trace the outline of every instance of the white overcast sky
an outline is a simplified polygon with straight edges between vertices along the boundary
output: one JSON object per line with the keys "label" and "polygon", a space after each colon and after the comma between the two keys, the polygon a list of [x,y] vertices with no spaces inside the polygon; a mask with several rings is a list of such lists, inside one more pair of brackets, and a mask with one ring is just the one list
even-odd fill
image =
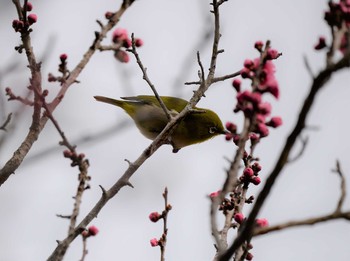
{"label": "white overcast sky", "polygon": [[[150,248],[149,239],[161,236],[162,225],[149,222],[148,214],[163,208],[162,192],[166,185],[169,189],[169,201],[173,206],[168,222],[169,228],[166,261],[193,261],[211,260],[215,252],[209,226],[209,201],[206,195],[220,188],[225,177],[226,157],[232,158],[236,147],[220,136],[209,142],[186,148],[173,155],[169,146],[162,147],[139,170],[131,179],[134,189],[126,187],[109,203],[92,223],[100,229],[98,236],[87,241],[89,253],[86,260],[159,260],[159,248]],[[246,1],[230,0],[222,6],[222,38],[219,46],[226,51],[218,59],[217,76],[239,71],[245,58],[254,58],[258,55],[252,46],[256,40],[271,40],[272,46],[284,54],[275,62],[281,95],[280,100],[267,99],[273,103],[273,115],[281,115],[285,124],[280,128],[271,131],[271,135],[261,142],[255,154],[260,157],[263,168],[261,176],[263,182],[274,164],[287,136],[294,124],[301,104],[310,86],[310,77],[304,66],[303,57],[307,57],[313,71],[317,73],[324,65],[324,52],[315,52],[312,48],[321,34],[330,39],[330,33],[323,19],[323,13],[327,6],[327,0],[292,1],[280,0],[256,0]],[[341,161],[344,173],[350,177],[348,104],[350,71],[343,71],[334,76],[317,98],[307,124],[318,128],[302,134],[309,137],[309,143],[302,158],[284,170],[259,216],[266,218],[273,224],[325,214],[334,210],[339,196],[339,178],[331,172],[337,158]],[[78,173],[62,155],[63,147],[50,152],[37,159],[27,160],[0,189],[0,260],[9,261],[26,260],[30,261],[45,260],[57,245],[55,241],[65,238],[69,223],[54,215],[71,213]],[[122,18],[119,25],[143,39],[146,44],[138,51],[152,81],[162,95],[178,94],[187,100],[192,95],[193,86],[183,86],[182,82],[197,80],[196,53],[202,34],[213,26],[209,13],[209,0],[145,0],[135,2]],[[69,139],[73,141],[85,137],[129,119],[121,110],[94,101],[93,94],[116,97],[151,93],[133,58],[127,65],[116,62],[111,53],[96,53],[78,80],[82,82],[71,87],[64,100],[54,114]],[[44,80],[48,72],[56,72],[60,53],[67,53],[70,69],[76,65],[92,42],[95,31],[99,29],[95,19],[104,20],[104,12],[117,10],[121,1],[76,0],[44,1],[33,0],[34,11],[38,16],[38,23],[33,26],[32,42],[38,58],[49,48],[49,55],[42,65]],[[344,221],[333,221],[328,223],[278,232],[253,240],[255,260],[283,261],[306,260],[349,260],[350,224]],[[93,142],[78,144],[78,151],[86,154],[90,161],[91,189],[85,193],[80,217],[86,214],[100,197],[99,185],[109,189],[128,166],[124,159],[135,160],[150,142],[131,124],[126,130]],[[4,101],[4,87],[9,86],[19,95],[28,83],[29,73],[24,64],[26,57],[15,53],[14,46],[19,43],[19,37],[10,26],[17,13],[10,1],[0,1],[0,71],[12,61],[22,61],[22,66],[14,73],[1,78],[1,101]],[[232,112],[235,102],[235,95],[229,81],[212,86],[198,106],[215,110],[224,122],[233,121],[240,125],[242,118]],[[0,165],[4,164],[23,139],[29,127],[31,110],[26,107],[14,134],[0,149]],[[45,149],[57,146],[60,137],[49,122],[29,156],[33,156]],[[81,239],[77,238],[68,251],[65,261],[79,260],[81,253]],[[210,44],[201,47],[202,63],[208,68]],[[57,85],[43,81],[52,97],[58,89]],[[6,113],[15,110],[19,104],[12,102],[6,105]],[[260,187],[249,189],[249,194],[256,194]],[[344,207],[350,209],[348,198]]]}

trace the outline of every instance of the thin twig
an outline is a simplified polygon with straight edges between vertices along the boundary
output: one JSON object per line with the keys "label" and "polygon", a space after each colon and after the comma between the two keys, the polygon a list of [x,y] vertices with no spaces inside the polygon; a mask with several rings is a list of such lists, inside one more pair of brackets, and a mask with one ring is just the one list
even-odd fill
{"label": "thin twig", "polygon": [[133,32],[131,36],[132,42],[132,49],[130,50],[134,55],[139,66],[143,74],[143,78],[148,84],[152,90],[159,103],[163,110],[166,115],[167,119],[170,120],[171,118],[171,114],[161,98],[160,97],[154,85],[150,80],[147,74],[147,68],[144,67],[141,61],[138,53],[136,49],[136,45],[135,40]]}
{"label": "thin twig", "polygon": [[167,187],[165,187],[163,195],[164,201],[164,210],[162,214],[163,224],[163,232],[162,236],[160,240],[160,244],[161,256],[160,260],[163,261],[165,260],[165,248],[166,246],[168,229],[167,224],[167,220],[168,214],[172,207],[169,203],[168,205],[168,191]]}
{"label": "thin twig", "polygon": [[0,130],[7,131],[6,126],[7,128],[7,126],[10,122],[12,117],[12,113],[9,113],[6,119],[2,125],[0,126]]}
{"label": "thin twig", "polygon": [[345,200],[346,196],[346,181],[342,171],[341,168],[339,160],[337,160],[336,163],[336,168],[332,171],[338,174],[341,180],[340,189],[341,193],[340,196],[335,212],[337,213],[341,212],[341,209]]}
{"label": "thin twig", "polygon": [[302,144],[302,148],[299,150],[298,154],[293,157],[294,158],[288,159],[288,161],[286,162],[290,163],[294,162],[300,158],[303,154],[304,153],[309,140],[309,139],[308,135],[305,139],[301,137],[300,140]]}

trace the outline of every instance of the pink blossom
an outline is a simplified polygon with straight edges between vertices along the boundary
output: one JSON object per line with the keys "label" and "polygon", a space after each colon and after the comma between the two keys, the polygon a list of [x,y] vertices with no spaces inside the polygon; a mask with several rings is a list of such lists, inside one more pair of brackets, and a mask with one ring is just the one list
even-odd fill
{"label": "pink blossom", "polygon": [[237,213],[234,215],[234,219],[237,223],[242,224],[242,223],[244,220],[244,215],[241,213]]}
{"label": "pink blossom", "polygon": [[246,59],[244,62],[244,67],[250,70],[252,70],[254,68],[254,64],[253,60],[249,59]]}
{"label": "pink blossom", "polygon": [[262,218],[260,219],[256,219],[256,225],[259,227],[266,227],[270,224],[268,224],[268,220],[266,218]]}
{"label": "pink blossom", "polygon": [[112,39],[114,43],[122,42],[127,39],[128,39],[128,33],[126,29],[122,28],[118,28],[115,30],[114,31],[112,35]]}
{"label": "pink blossom", "polygon": [[226,129],[232,133],[236,133],[237,129],[237,127],[234,123],[230,122],[227,122],[225,125]]}
{"label": "pink blossom", "polygon": [[258,141],[259,140],[259,136],[255,133],[250,133],[249,137],[252,143],[254,143]]}
{"label": "pink blossom", "polygon": [[59,58],[60,58],[61,62],[63,62],[67,60],[68,56],[66,53],[62,53],[64,54],[61,54]]}
{"label": "pink blossom", "polygon": [[210,199],[211,198],[214,198],[220,195],[221,191],[220,189],[219,191],[213,192],[209,194]]}
{"label": "pink blossom", "polygon": [[235,91],[240,92],[241,82],[241,80],[237,78],[235,78],[232,83],[232,86],[237,90]]}
{"label": "pink blossom", "polygon": [[94,236],[98,234],[99,230],[96,226],[90,226],[88,229],[89,235]]}
{"label": "pink blossom", "polygon": [[135,41],[135,45],[136,47],[140,47],[144,45],[144,41],[140,38],[136,38]]}
{"label": "pink blossom", "polygon": [[265,121],[265,117],[266,119],[265,115],[257,113],[255,118],[256,122],[260,123],[264,123]]}
{"label": "pink blossom", "polygon": [[264,45],[265,44],[261,41],[256,41],[254,45],[254,46],[258,51],[262,51],[262,49]]}
{"label": "pink blossom", "polygon": [[269,131],[267,127],[264,123],[258,123],[257,126],[257,130],[260,135],[260,137],[265,137],[269,135]]}
{"label": "pink blossom", "polygon": [[155,238],[154,238],[150,240],[150,243],[152,247],[158,246],[159,245],[159,241]]}
{"label": "pink blossom", "polygon": [[32,3],[28,2],[27,2],[26,6],[26,10],[29,12],[32,11],[33,7]]}
{"label": "pink blossom", "polygon": [[279,52],[275,49],[270,49],[267,51],[267,54],[266,58],[270,60],[276,59],[282,54],[278,53]]}
{"label": "pink blossom", "polygon": [[250,252],[248,252],[245,259],[249,261],[253,260],[253,256],[254,257]]}
{"label": "pink blossom", "polygon": [[242,78],[250,78],[250,73],[251,71],[245,67],[242,69],[241,68],[240,74]]}
{"label": "pink blossom", "polygon": [[272,107],[270,103],[268,102],[262,102],[264,103],[260,103],[258,106],[259,113],[265,116],[270,114],[272,109]]}
{"label": "pink blossom", "polygon": [[253,92],[249,95],[248,100],[252,102],[256,105],[260,103],[261,101],[261,93],[257,92]]}
{"label": "pink blossom", "polygon": [[153,222],[157,222],[161,217],[161,215],[157,212],[152,212],[151,214],[150,212],[149,219]]}
{"label": "pink blossom", "polygon": [[270,93],[277,99],[279,98],[279,89],[277,80],[273,81],[275,82],[271,82],[270,86],[269,84],[268,86],[266,90],[266,91]]}
{"label": "pink blossom", "polygon": [[252,168],[248,167],[244,169],[243,174],[245,177],[249,178],[253,176],[254,174],[254,172]]}
{"label": "pink blossom", "polygon": [[38,19],[36,14],[31,14],[29,15],[28,15],[27,19],[30,25],[31,25],[37,22],[37,18]]}
{"label": "pink blossom", "polygon": [[257,186],[258,185],[262,182],[261,181],[260,177],[256,176],[252,177],[252,179],[250,181],[251,183]]}
{"label": "pink blossom", "polygon": [[274,116],[276,117],[272,117],[269,122],[266,123],[266,125],[271,127],[276,128],[280,126],[281,124],[282,126],[283,121],[282,123],[282,118],[278,116]]}
{"label": "pink blossom", "polygon": [[261,171],[262,167],[258,162],[256,162],[252,165],[252,169],[253,169],[255,173],[257,173]]}
{"label": "pink blossom", "polygon": [[130,59],[129,54],[126,52],[122,50],[119,50],[115,51],[114,57],[121,62],[126,63],[128,63]]}

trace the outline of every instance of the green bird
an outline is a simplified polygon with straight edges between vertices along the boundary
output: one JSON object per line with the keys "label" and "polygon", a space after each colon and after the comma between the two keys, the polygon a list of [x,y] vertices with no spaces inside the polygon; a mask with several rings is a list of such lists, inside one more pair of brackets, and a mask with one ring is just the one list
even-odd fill
{"label": "green bird", "polygon": [[[120,97],[124,100],[118,100],[101,96],[93,96],[98,101],[114,105],[123,109],[132,119],[142,134],[147,138],[154,140],[167,124],[168,120],[163,110],[155,96],[139,95],[140,96],[128,97]],[[173,147],[173,153],[177,152],[183,147],[203,142],[220,134],[225,134],[226,132],[220,119],[216,113],[208,109],[194,107],[199,112],[190,112],[177,126],[170,136],[169,142]],[[172,115],[175,115],[179,113],[185,108],[188,103],[186,100],[179,98],[168,96],[160,96],[163,102]]]}

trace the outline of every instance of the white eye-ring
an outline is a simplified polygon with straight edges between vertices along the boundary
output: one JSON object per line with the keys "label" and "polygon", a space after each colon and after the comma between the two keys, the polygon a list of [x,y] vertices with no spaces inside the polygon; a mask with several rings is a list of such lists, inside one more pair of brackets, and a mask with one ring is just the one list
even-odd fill
{"label": "white eye-ring", "polygon": [[216,133],[217,132],[217,128],[214,126],[213,126],[209,128],[209,133],[212,134]]}

